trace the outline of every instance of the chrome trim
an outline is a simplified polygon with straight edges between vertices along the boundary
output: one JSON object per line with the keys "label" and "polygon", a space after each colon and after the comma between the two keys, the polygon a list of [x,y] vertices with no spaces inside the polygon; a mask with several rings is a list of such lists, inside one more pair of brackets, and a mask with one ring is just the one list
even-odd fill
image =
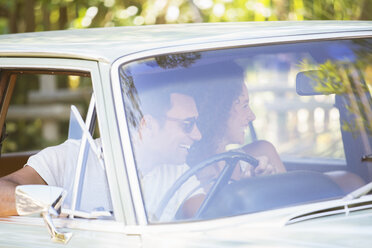
{"label": "chrome trim", "polygon": [[297,42],[323,41],[368,38],[372,38],[372,31],[357,31],[355,32],[330,33],[310,34],[281,36],[279,36],[260,38],[249,38],[238,40],[225,41],[207,42],[200,44],[198,43],[194,44],[166,47],[155,49],[146,50],[126,55],[116,60],[112,65],[112,70],[120,67],[120,65],[135,61],[141,59],[151,58],[151,57],[176,53],[197,52],[235,48],[260,45],[260,46],[267,45],[289,44]]}
{"label": "chrome trim", "polygon": [[[85,149],[86,147],[87,139],[86,134],[83,134],[79,151],[76,169],[74,177],[73,187],[72,196],[71,209],[73,213],[77,207],[80,207],[80,201],[78,201],[78,196],[81,195],[82,188],[82,184],[79,182],[83,182],[82,177],[84,177],[85,169],[86,169],[85,165],[83,168],[83,164],[86,159],[85,155],[86,153]],[[69,216],[71,219],[75,218],[73,214]]]}
{"label": "chrome trim", "polygon": [[334,215],[343,214],[347,216],[352,212],[368,209],[372,209],[372,196],[371,195],[360,198],[351,200],[347,200],[343,198],[340,200],[333,201],[327,204],[317,205],[304,211],[298,212],[291,215],[285,223],[285,225],[289,225],[305,221],[323,217]]}
{"label": "chrome trim", "polygon": [[61,211],[61,215],[65,216],[67,215],[71,216],[72,215],[76,217],[79,217],[87,219],[95,219],[103,217],[112,217],[112,214],[108,211],[90,211],[92,212],[76,211],[78,210],[73,211],[69,209],[66,209],[62,208]]}
{"label": "chrome trim", "polygon": [[[65,71],[84,71],[92,73],[94,68],[93,64],[98,64],[94,61],[78,60],[74,59],[56,58],[28,58],[18,57],[16,58],[1,58],[0,63],[0,67],[3,69],[17,69],[21,68],[28,69],[33,69],[37,70],[42,69],[53,69]],[[23,62],[20,65],[20,59]]]}
{"label": "chrome trim", "polygon": [[12,52],[0,52],[0,56],[9,57],[18,57],[37,58],[54,59],[58,58],[71,59],[85,60],[92,61],[97,61],[107,63],[111,62],[108,59],[101,56],[90,56],[82,54],[73,53],[69,53],[63,52],[64,53],[52,52],[51,53],[45,52],[29,52],[19,51],[16,51]]}
{"label": "chrome trim", "polygon": [[16,208],[18,215],[28,215],[37,214],[42,212],[49,211],[49,208],[52,207],[59,211],[61,205],[65,198],[67,193],[63,188],[53,186],[41,185],[18,185],[15,189],[15,202]]}
{"label": "chrome trim", "polygon": [[58,231],[54,224],[52,220],[52,216],[58,216],[60,211],[60,207],[67,193],[64,189],[57,187],[42,185],[18,185],[15,190],[16,204],[17,211],[19,215],[28,215],[37,213],[41,215],[43,219],[53,242],[65,244],[71,239],[72,233]]}
{"label": "chrome trim", "polygon": [[88,110],[85,122],[85,125],[88,127],[90,127],[92,123],[93,118],[95,111],[95,104],[96,106],[95,96],[96,95],[92,94],[91,99]]}
{"label": "chrome trim", "polygon": [[248,46],[263,45],[286,44],[296,42],[322,41],[329,40],[360,38],[372,38],[372,31],[355,31],[357,32],[326,33],[316,34],[292,35],[280,37],[272,37],[256,39],[256,38],[228,41],[215,42],[211,43],[182,45],[149,50],[127,55],[120,58],[112,64],[110,73],[112,82],[112,92],[114,97],[115,109],[117,115],[118,125],[122,145],[124,160],[126,165],[130,186],[132,190],[132,198],[135,206],[138,220],[140,225],[148,224],[143,200],[142,195],[136,169],[134,155],[131,143],[123,102],[123,98],[121,91],[119,73],[119,69],[122,65],[142,59],[150,58],[150,57],[175,53],[195,52],[206,51],[216,49],[220,50],[225,49],[244,47]]}
{"label": "chrome trim", "polygon": [[72,236],[72,233],[66,232],[60,232],[58,231],[53,223],[51,215],[55,215],[55,214],[49,211],[50,212],[43,212],[41,213],[48,230],[49,234],[51,235],[51,239],[53,242],[65,244],[68,243]]}
{"label": "chrome trim", "polygon": [[[78,218],[72,219],[60,217],[61,218],[54,218],[53,222],[56,227],[66,229],[66,228],[83,230],[86,231],[97,231],[117,233],[136,235],[142,233],[143,229],[139,226],[125,226],[120,222],[112,220],[90,219],[80,219]],[[45,224],[42,218],[37,217],[19,216],[11,216],[7,217],[0,217],[0,224],[4,223],[15,224],[25,226],[32,226],[45,227]]]}
{"label": "chrome trim", "polygon": [[[82,136],[80,148],[78,156],[77,165],[75,173],[74,183],[73,187],[73,191],[71,207],[72,213],[69,218],[74,218],[73,212],[77,209],[75,208],[80,208],[82,190],[84,181],[84,177],[86,169],[86,160],[88,155],[87,154],[86,147],[88,136],[91,134],[87,134],[83,128],[84,131]],[[86,118],[84,125],[89,126],[90,126],[95,106],[95,101],[94,94],[92,94],[91,100],[89,106]]]}

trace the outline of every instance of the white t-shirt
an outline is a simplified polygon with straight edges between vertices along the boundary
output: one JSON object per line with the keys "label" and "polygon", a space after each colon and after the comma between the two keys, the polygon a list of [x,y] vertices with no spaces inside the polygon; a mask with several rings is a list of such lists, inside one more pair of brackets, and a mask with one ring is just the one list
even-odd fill
{"label": "white t-shirt", "polygon": [[[179,177],[186,172],[189,168],[185,163],[181,165],[163,165],[155,168],[145,175],[141,181],[143,188],[145,203],[149,219],[159,221],[171,221],[184,200],[189,196],[191,191],[199,186],[200,183],[195,176],[191,177],[175,194],[169,202],[160,218],[155,216],[155,212],[159,205],[161,200],[168,190]],[[46,148],[35,155],[30,157],[26,165],[31,166],[44,180],[48,185],[62,187],[67,191],[67,196],[62,207],[67,208],[71,207],[73,186],[80,146],[80,141],[70,139],[60,145]],[[78,210],[84,211],[101,210],[112,210],[111,201],[105,171],[99,164],[92,151],[90,152],[87,162],[81,201],[81,206]],[[190,195],[193,195],[205,192],[201,189],[200,189]],[[95,143],[100,147],[98,138]]]}
{"label": "white t-shirt", "polygon": [[199,187],[200,183],[195,176],[190,177],[188,181],[186,181],[174,195],[168,203],[160,217],[156,216],[156,212],[164,196],[177,179],[189,169],[189,166],[185,164],[177,165],[171,165],[162,165],[155,168],[143,177],[141,181],[144,195],[145,204],[149,220],[155,222],[159,221],[164,222],[171,221],[175,216],[178,209],[191,192],[191,196],[205,192],[200,188],[194,192],[191,191]]}
{"label": "white t-shirt", "polygon": [[[46,148],[35,155],[30,157],[26,165],[31,166],[44,180],[48,185],[62,187],[68,192],[63,207],[68,208],[71,206],[73,186],[75,176],[80,145],[80,140],[74,140],[70,139],[59,145]],[[77,210],[85,211],[100,210],[112,210],[111,200],[110,198],[105,169],[99,164],[94,153],[89,150],[81,198],[81,205]],[[100,148],[100,139],[96,139],[95,142]]]}

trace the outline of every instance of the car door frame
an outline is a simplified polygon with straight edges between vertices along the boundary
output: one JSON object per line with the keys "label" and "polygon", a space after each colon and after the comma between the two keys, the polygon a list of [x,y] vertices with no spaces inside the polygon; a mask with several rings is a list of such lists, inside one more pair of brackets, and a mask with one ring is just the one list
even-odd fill
{"label": "car door frame", "polygon": [[[93,91],[96,101],[97,116],[100,127],[100,131],[103,148],[103,152],[108,180],[114,215],[114,220],[100,220],[70,219],[64,218],[55,220],[56,227],[67,229],[73,233],[85,236],[91,236],[88,231],[97,231],[97,237],[101,238],[99,232],[118,234],[121,236],[116,239],[126,243],[123,238],[128,236],[128,228],[125,228],[127,222],[135,219],[130,211],[130,207],[125,208],[122,203],[125,202],[131,202],[130,194],[124,194],[120,192],[124,192],[130,189],[122,190],[126,187],[122,180],[118,180],[118,178],[126,178],[125,171],[120,169],[118,174],[115,164],[117,159],[111,156],[116,153],[115,148],[120,150],[120,146],[116,142],[109,137],[116,137],[115,132],[116,128],[112,128],[113,118],[112,111],[113,106],[108,99],[111,92],[107,92],[107,86],[103,88],[103,84],[109,84],[109,78],[101,74],[100,69],[107,67],[107,64],[89,60],[70,59],[62,58],[39,58],[19,57],[15,58],[7,57],[0,60],[0,69],[9,70],[23,69],[40,70],[81,71],[90,73]],[[23,240],[25,235],[31,231],[39,230],[46,233],[39,234],[46,237],[37,237],[38,239],[47,240],[47,243],[42,243],[43,247],[51,245],[52,243],[47,232],[46,227],[41,218],[35,217],[12,216],[0,218],[0,229],[16,229],[17,233],[14,240]],[[139,241],[139,237],[131,235],[130,241]],[[124,217],[124,208],[126,214]],[[117,166],[121,168],[124,166]]]}

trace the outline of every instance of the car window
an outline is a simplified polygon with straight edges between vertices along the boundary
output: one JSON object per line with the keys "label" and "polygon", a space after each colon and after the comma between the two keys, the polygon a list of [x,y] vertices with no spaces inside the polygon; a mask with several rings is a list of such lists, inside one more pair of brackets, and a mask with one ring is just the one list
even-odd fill
{"label": "car window", "polygon": [[[152,223],[191,219],[207,219],[261,211],[299,204],[339,198],[372,179],[361,159],[365,154],[371,154],[371,126],[372,120],[371,101],[371,39],[360,40],[356,39],[260,46],[159,56],[123,65],[119,70],[125,107],[135,159],[148,219]],[[355,182],[354,186],[346,185],[337,178],[340,174]]]}
{"label": "car window", "polygon": [[2,168],[2,175],[8,174],[9,171],[14,171],[24,165],[28,157],[46,147],[57,145],[63,142],[67,139],[70,108],[71,104],[76,104],[82,113],[86,114],[92,91],[91,81],[88,75],[76,75],[76,73],[58,73],[56,74],[31,71],[3,71],[4,79],[6,74],[12,74],[15,80],[11,95],[8,91],[9,105],[3,107],[6,118],[4,121],[3,130],[4,139],[1,152],[3,159],[9,158],[14,162],[8,163],[7,168]]}
{"label": "car window", "polygon": [[67,138],[67,131],[71,103],[80,107],[82,113],[86,113],[92,91],[90,78],[73,75],[57,75],[35,74],[22,73],[17,75],[17,77],[7,116],[7,142],[3,148],[3,153],[31,151],[39,150],[47,146],[59,144]]}
{"label": "car window", "polygon": [[[0,162],[0,169],[1,175],[6,175],[21,168],[27,164],[35,169],[48,185],[62,187],[68,192],[63,207],[71,212],[71,207],[74,201],[73,210],[88,212],[104,210],[112,210],[110,197],[96,197],[100,191],[108,192],[106,174],[104,164],[96,168],[95,164],[99,164],[98,155],[92,152],[92,145],[81,141],[87,137],[82,135],[81,127],[71,125],[71,106],[74,106],[76,114],[82,119],[89,119],[90,123],[88,129],[91,134],[95,139],[95,150],[101,151],[101,145],[98,124],[95,117],[95,102],[92,97],[92,81],[88,72],[40,70],[23,69],[17,70],[1,70],[1,88],[0,101],[1,116],[0,120],[2,143]],[[71,136],[72,130],[80,130],[80,137]]]}

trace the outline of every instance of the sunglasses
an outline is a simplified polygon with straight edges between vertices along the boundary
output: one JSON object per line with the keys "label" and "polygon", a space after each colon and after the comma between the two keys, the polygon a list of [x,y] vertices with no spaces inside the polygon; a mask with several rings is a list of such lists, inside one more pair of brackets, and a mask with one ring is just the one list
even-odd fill
{"label": "sunglasses", "polygon": [[166,118],[171,121],[175,121],[178,122],[182,129],[185,133],[191,133],[194,128],[194,127],[196,124],[196,117],[187,118],[185,119],[181,119],[169,117]]}

